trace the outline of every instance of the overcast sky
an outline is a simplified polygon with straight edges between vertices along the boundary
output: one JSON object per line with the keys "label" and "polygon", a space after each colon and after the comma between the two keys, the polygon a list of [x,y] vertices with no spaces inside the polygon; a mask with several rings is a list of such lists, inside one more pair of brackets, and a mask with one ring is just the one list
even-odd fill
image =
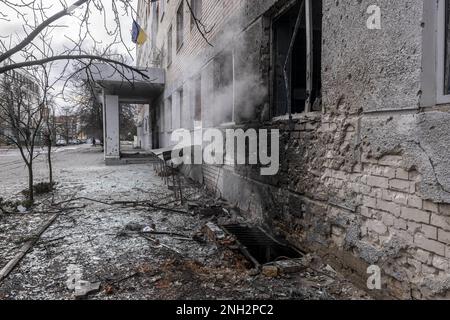
{"label": "overcast sky", "polygon": [[[111,43],[113,39],[106,31],[105,24],[113,31],[115,24],[111,6],[111,0],[101,0],[106,9],[102,14],[92,6],[91,11],[91,16],[89,19],[89,24],[91,32],[97,41],[101,41],[105,45]],[[65,36],[76,39],[80,30],[79,21],[71,16],[58,20],[57,24],[63,26],[55,31],[52,46],[57,51],[67,46],[71,47],[71,43]],[[8,37],[12,35],[15,43],[24,37],[23,26],[23,22],[12,9],[7,8],[0,0],[0,12],[8,17],[8,21],[0,19],[0,37]],[[120,6],[119,9],[121,11],[120,22],[122,30],[122,35],[127,47],[132,50],[131,53],[134,60],[135,52],[135,46],[131,40],[131,35],[132,19],[131,12],[126,13]],[[46,10],[47,16],[59,11],[63,8],[60,0],[44,0],[45,6],[49,6]],[[130,64],[135,64],[130,59],[126,48],[122,45],[115,45],[114,50],[126,56]],[[91,41],[84,42],[84,47],[87,51],[92,45]],[[84,6],[74,12],[75,15],[83,12]],[[59,99],[58,103],[62,106],[68,105]],[[66,0],[68,6],[76,0]],[[137,4],[137,0],[130,1],[136,8]],[[10,2],[15,2],[20,4],[22,0],[10,0]],[[20,55],[16,55],[14,60],[20,60]],[[56,92],[61,90],[61,84],[57,87]],[[26,12],[31,19],[30,11]]]}

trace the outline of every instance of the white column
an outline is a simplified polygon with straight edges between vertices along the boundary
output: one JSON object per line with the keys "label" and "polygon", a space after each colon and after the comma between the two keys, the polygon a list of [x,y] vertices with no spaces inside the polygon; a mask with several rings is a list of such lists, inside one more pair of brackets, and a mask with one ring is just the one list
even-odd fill
{"label": "white column", "polygon": [[106,162],[120,159],[120,147],[119,124],[119,97],[112,95],[105,95],[105,101],[104,105],[105,111],[105,119],[104,123],[105,135],[104,147],[105,153],[105,158]]}

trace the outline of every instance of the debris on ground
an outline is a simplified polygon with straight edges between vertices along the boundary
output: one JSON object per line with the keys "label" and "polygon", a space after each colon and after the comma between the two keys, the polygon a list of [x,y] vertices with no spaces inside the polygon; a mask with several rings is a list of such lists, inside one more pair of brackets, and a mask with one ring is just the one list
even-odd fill
{"label": "debris on ground", "polygon": [[[0,269],[20,252],[29,235],[37,235],[40,227],[54,214],[59,216],[35,241],[13,269],[0,283],[0,299],[69,299],[78,298],[111,300],[154,299],[361,299],[370,299],[369,295],[355,286],[313,254],[298,259],[273,261],[259,269],[241,251],[235,240],[222,231],[223,224],[246,223],[243,215],[190,181],[182,178],[183,194],[186,201],[182,204],[166,186],[164,180],[151,170],[151,164],[144,164],[116,167],[113,172],[103,164],[101,154],[86,150],[60,155],[61,168],[55,162],[55,174],[60,182],[51,197],[37,196],[37,206],[22,214],[2,214],[0,221]],[[1,194],[11,198],[21,190],[20,184],[10,184],[7,189],[0,190]]]}

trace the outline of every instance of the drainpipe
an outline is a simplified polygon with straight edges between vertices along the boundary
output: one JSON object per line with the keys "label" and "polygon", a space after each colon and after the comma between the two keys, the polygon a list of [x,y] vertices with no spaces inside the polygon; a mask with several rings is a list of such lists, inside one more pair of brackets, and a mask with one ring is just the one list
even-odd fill
{"label": "drainpipe", "polygon": [[287,54],[283,70],[285,83],[287,100],[287,104],[289,116],[289,130],[292,131],[293,122],[292,121],[292,110],[291,91],[290,80],[288,76],[288,67],[291,56],[295,42],[296,37],[298,33],[299,28],[300,28],[302,13],[305,6],[305,1],[307,1],[310,8],[310,0],[303,0],[300,6],[299,12],[297,18],[293,34],[290,43]]}

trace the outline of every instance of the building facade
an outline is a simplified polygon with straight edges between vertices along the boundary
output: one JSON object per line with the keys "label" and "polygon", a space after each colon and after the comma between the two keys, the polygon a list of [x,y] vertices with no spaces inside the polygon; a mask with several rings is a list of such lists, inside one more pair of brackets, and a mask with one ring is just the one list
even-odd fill
{"label": "building facade", "polygon": [[[17,121],[20,116],[19,110],[11,112],[8,108],[18,108],[19,104],[23,114],[22,119],[24,122],[28,122],[27,111],[31,112],[37,107],[40,102],[40,88],[36,79],[29,73],[23,70],[12,70],[0,75],[0,145],[8,145],[12,144],[10,137],[17,141],[19,138],[15,137],[11,124],[10,115],[14,114]],[[39,133],[36,140],[36,144],[40,144],[42,139],[41,135]],[[12,107],[11,103],[18,103]],[[37,119],[38,115],[35,116]]]}
{"label": "building facade", "polygon": [[[450,126],[450,88],[448,82],[450,78],[448,18],[450,2],[446,0],[355,1],[317,0],[161,0],[139,2],[139,22],[149,35],[149,41],[137,51],[138,66],[157,66],[165,69],[166,81],[163,93],[149,104],[148,150],[173,145],[170,138],[174,129],[183,128],[193,131],[209,128],[280,129],[280,170],[276,176],[261,176],[259,166],[203,165],[194,177],[238,207],[252,220],[285,237],[302,249],[322,253],[333,266],[342,270],[365,286],[368,266],[375,265],[381,267],[384,291],[401,298],[450,297]],[[211,45],[203,39],[200,28]]]}

